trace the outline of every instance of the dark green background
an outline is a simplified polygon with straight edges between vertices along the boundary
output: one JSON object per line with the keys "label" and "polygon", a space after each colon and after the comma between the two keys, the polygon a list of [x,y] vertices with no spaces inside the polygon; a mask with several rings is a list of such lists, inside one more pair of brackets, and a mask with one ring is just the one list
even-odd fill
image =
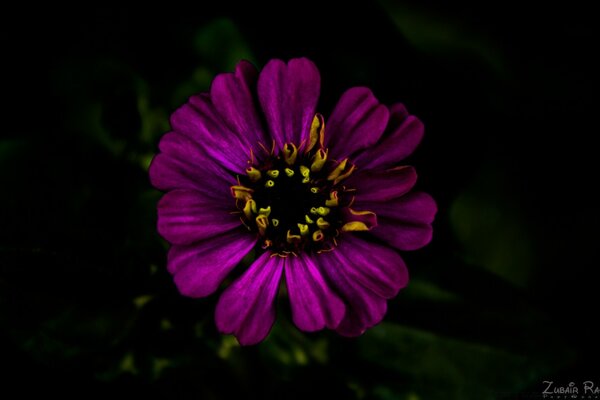
{"label": "dark green background", "polygon": [[[2,110],[0,160],[0,390],[84,398],[114,395],[167,398],[222,399],[314,398],[431,400],[539,398],[543,380],[600,382],[597,339],[598,246],[597,151],[590,138],[597,133],[596,110],[592,108],[593,13],[573,3],[539,7],[521,2],[450,3],[384,1],[328,10],[316,3],[298,1],[267,10],[255,4],[217,6],[205,3],[117,8],[102,6],[24,8],[4,12],[0,23]],[[383,103],[402,102],[426,124],[426,139],[409,161],[420,172],[419,188],[432,193],[440,205],[432,244],[422,250],[404,254],[412,276],[411,285],[391,302],[384,322],[358,339],[345,339],[329,332],[303,334],[292,326],[286,301],[281,299],[278,320],[269,338],[258,346],[243,348],[215,331],[213,313],[217,295],[197,301],[179,296],[165,268],[166,243],[157,236],[155,206],[160,194],[149,185],[146,169],[168,124],[168,115],[190,95],[207,89],[214,74],[231,70],[241,57],[263,66],[271,58],[310,57],[323,73],[320,111],[328,115],[341,91],[353,85],[368,85]]]}

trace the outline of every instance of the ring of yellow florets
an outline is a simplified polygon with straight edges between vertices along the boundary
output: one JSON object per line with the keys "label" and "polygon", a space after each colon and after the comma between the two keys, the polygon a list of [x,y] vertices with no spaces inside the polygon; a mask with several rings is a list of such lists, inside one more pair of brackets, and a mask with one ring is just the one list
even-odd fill
{"label": "ring of yellow florets", "polygon": [[[345,186],[342,182],[355,171],[355,166],[347,159],[336,161],[328,159],[328,150],[323,148],[324,123],[321,116],[317,115],[312,124],[310,142],[301,152],[294,143],[287,143],[280,154],[275,154],[274,150],[266,151],[267,155],[260,163],[250,161],[245,176],[238,177],[239,184],[231,188],[242,222],[249,230],[257,232],[260,237],[262,247],[280,255],[297,254],[302,251],[312,251],[319,252],[331,250],[337,245],[337,238],[341,232],[349,230],[366,230],[371,229],[362,221],[348,221],[347,214],[353,199],[353,189]],[[351,210],[352,215],[366,215],[375,219],[374,213],[369,212],[357,213]]]}

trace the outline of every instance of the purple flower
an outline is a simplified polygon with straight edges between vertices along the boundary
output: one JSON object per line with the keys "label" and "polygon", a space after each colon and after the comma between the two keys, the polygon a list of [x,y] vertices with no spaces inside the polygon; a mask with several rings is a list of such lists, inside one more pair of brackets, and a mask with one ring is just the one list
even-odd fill
{"label": "purple flower", "polygon": [[396,165],[416,148],[423,135],[423,124],[399,103],[390,107],[380,104],[369,89],[362,87],[351,88],[344,93],[326,122],[316,111],[320,90],[320,72],[310,60],[301,58],[288,61],[271,60],[260,73],[248,62],[239,62],[234,73],[219,74],[214,80],[209,92],[194,96],[171,116],[172,132],[165,134],[150,168],[151,184],[166,192],[158,205],[158,231],[172,246],[168,255],[168,267],[180,292],[187,297],[203,297],[214,293],[227,276],[251,250],[257,249],[258,258],[222,293],[216,308],[216,325],[221,332],[235,335],[241,344],[256,344],[267,336],[275,320],[275,301],[284,275],[295,325],[303,331],[316,331],[326,327],[346,336],[359,335],[382,320],[387,308],[387,299],[393,298],[408,283],[408,271],[397,250],[414,250],[426,245],[431,239],[436,204],[428,194],[410,191],[417,180],[413,167]]}

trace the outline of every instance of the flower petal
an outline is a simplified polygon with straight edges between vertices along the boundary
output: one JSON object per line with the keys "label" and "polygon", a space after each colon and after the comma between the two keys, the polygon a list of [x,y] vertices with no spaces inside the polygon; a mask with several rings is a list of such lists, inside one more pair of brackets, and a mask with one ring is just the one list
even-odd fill
{"label": "flower petal", "polygon": [[425,246],[431,241],[433,233],[432,226],[427,224],[414,224],[404,223],[400,224],[396,221],[392,219],[380,218],[378,228],[370,232],[375,236],[385,241],[400,250],[408,251],[412,250],[416,250]]}
{"label": "flower petal", "polygon": [[159,144],[160,153],[155,156],[149,168],[149,174],[152,185],[161,190],[190,189],[199,191],[206,196],[221,199],[229,197],[230,187],[236,183],[235,178],[212,159],[191,139],[175,132],[171,132],[164,135]]}
{"label": "flower petal", "polygon": [[410,191],[416,182],[417,178],[416,172],[413,167],[407,166],[402,166],[390,170],[382,171],[359,171],[348,179],[348,185],[356,189],[355,196],[355,201],[362,202],[367,202],[371,201],[378,202],[386,201],[400,197]]}
{"label": "flower petal", "polygon": [[260,73],[258,84],[258,95],[271,135],[280,151],[286,143],[293,143],[301,148],[309,142],[311,124],[314,117],[317,103],[320,92],[320,75],[316,66],[309,60],[305,58],[291,59],[287,64],[280,60],[271,60]]}
{"label": "flower petal", "polygon": [[171,116],[171,123],[173,130],[188,137],[197,143],[207,155],[219,162],[222,166],[234,173],[242,174],[247,166],[250,155],[250,149],[257,148],[257,143],[252,143],[252,140],[238,132],[231,130],[223,120],[206,93],[190,97],[189,101],[174,112]]}
{"label": "flower petal", "polygon": [[187,190],[174,190],[165,194],[158,203],[158,231],[166,240],[173,244],[186,245],[219,235],[240,226],[239,216],[232,214],[228,206],[220,202],[207,198],[197,191]]}
{"label": "flower petal", "polygon": [[377,142],[383,133],[388,123],[389,115],[388,109],[377,100],[369,88],[362,87],[355,87],[346,91],[341,97],[326,124],[325,137],[325,146],[328,147],[332,158],[337,159],[342,159],[351,155],[358,150],[371,146]]}
{"label": "flower petal", "polygon": [[210,93],[210,98],[225,123],[232,131],[244,138],[248,138],[248,142],[256,144],[259,142],[267,143],[261,124],[254,99],[253,92],[256,88],[258,73],[255,67],[247,61],[242,61],[237,65],[234,73],[224,73],[217,76],[212,83]]}
{"label": "flower petal", "polygon": [[220,284],[230,272],[254,246],[257,240],[256,236],[244,229],[239,228],[213,238],[208,239],[199,243],[186,246],[172,246],[168,254],[168,271],[174,275],[174,281],[181,294],[195,298],[207,296],[215,292]]}
{"label": "flower petal", "polygon": [[408,273],[402,258],[392,249],[381,245],[370,243],[350,235],[345,235],[340,241],[340,245],[333,252],[319,254],[319,263],[328,278],[348,305],[346,315],[336,330],[340,334],[348,336],[357,336],[381,321],[387,309],[386,299],[394,296],[408,283]]}
{"label": "flower petal", "polygon": [[306,331],[316,331],[326,327],[332,329],[337,328],[345,313],[345,305],[340,299],[328,286],[312,258],[304,253],[297,257],[288,257],[285,261],[285,277],[292,311],[293,321],[299,329]]}
{"label": "flower petal", "polygon": [[421,121],[414,116],[408,114],[405,107],[401,104],[397,104],[390,107],[390,117],[388,126],[385,133],[377,144],[371,147],[367,148],[355,157],[353,161],[360,169],[382,169],[395,165],[413,152],[422,139],[424,131],[424,127]]}
{"label": "flower petal", "polygon": [[390,120],[388,124],[388,128],[394,124],[398,121],[400,122],[407,118],[410,115],[404,104],[400,103],[395,103],[389,107],[390,113]]}
{"label": "flower petal", "polygon": [[341,238],[345,243],[343,247],[338,248],[340,251],[339,257],[344,260],[344,268],[352,279],[369,289],[374,293],[383,298],[389,299],[395,297],[398,293],[408,282],[408,271],[402,258],[393,248],[386,246],[370,242],[352,235],[348,235]]}
{"label": "flower petal", "polygon": [[323,269],[330,280],[347,304],[345,317],[335,331],[345,336],[357,336],[362,334],[369,328],[381,321],[387,310],[386,299],[382,298],[363,286],[353,281],[343,269],[343,265],[340,264],[341,260],[333,258],[323,263]]}
{"label": "flower petal", "polygon": [[258,343],[267,336],[275,320],[275,312],[274,301],[279,289],[279,284],[283,268],[283,259],[279,257],[274,257],[267,251],[253,263],[246,272],[224,291],[216,307],[215,315],[217,328],[223,333],[235,335],[241,345],[249,345]]}
{"label": "flower petal", "polygon": [[378,226],[372,229],[369,233],[387,242],[391,245],[401,250],[415,250],[424,246],[431,241],[432,233],[432,229],[431,225],[437,211],[437,207],[435,201],[427,193],[415,192],[385,203],[381,202],[357,202],[357,206],[370,209],[377,214],[378,222]]}

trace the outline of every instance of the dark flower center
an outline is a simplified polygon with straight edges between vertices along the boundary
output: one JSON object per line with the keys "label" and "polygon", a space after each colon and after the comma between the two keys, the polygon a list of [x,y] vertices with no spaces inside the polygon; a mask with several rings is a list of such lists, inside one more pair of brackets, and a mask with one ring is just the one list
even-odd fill
{"label": "dark flower center", "polygon": [[285,145],[281,154],[274,155],[274,151],[267,151],[267,156],[259,163],[253,163],[246,169],[246,176],[239,177],[239,185],[232,186],[232,194],[236,199],[236,203],[242,223],[251,231],[257,232],[261,236],[262,247],[280,255],[296,254],[302,251],[319,252],[331,250],[338,244],[336,238],[345,230],[363,230],[364,222],[349,221],[346,215],[353,200],[354,189],[346,187],[343,182],[356,168],[346,159],[339,161],[328,160],[328,150],[317,145],[318,137],[323,135],[322,119],[317,116],[311,132],[311,143],[300,151],[295,144],[289,143]]}

